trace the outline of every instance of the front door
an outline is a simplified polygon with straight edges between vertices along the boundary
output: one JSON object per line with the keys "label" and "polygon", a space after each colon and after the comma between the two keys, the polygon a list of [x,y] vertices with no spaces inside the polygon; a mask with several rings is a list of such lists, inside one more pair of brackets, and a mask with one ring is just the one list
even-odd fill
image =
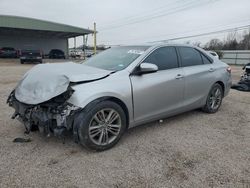
{"label": "front door", "polygon": [[154,73],[145,74],[141,75],[135,75],[131,76],[131,80],[133,91],[134,113],[134,118],[135,122],[146,121],[150,119],[156,119],[172,113],[181,108],[183,100],[184,94],[184,83],[183,72],[182,68],[179,68],[177,55],[175,47],[161,47],[152,52],[143,62],[152,63],[158,66],[158,71]]}

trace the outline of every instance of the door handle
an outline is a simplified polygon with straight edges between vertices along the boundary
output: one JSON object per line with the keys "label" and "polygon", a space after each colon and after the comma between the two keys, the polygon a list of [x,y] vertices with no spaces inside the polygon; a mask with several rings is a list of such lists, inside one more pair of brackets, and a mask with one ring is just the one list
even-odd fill
{"label": "door handle", "polygon": [[179,79],[180,79],[184,77],[183,75],[179,74],[174,78]]}
{"label": "door handle", "polygon": [[216,70],[214,68],[210,68],[209,71],[210,72],[214,72]]}

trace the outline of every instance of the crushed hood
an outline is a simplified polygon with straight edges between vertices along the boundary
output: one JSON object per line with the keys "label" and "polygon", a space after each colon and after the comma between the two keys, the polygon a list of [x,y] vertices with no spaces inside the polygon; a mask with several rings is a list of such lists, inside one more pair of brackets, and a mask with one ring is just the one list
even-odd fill
{"label": "crushed hood", "polygon": [[109,75],[112,71],[109,71],[92,67],[81,64],[77,64],[72,62],[66,63],[57,63],[49,64],[51,63],[37,65],[30,70],[24,75],[22,80],[20,81],[15,89],[15,96],[20,102],[28,104],[38,104],[50,100],[50,99],[59,95],[66,91],[70,83],[71,82],[75,83],[79,82],[83,82],[92,81],[103,78]]}

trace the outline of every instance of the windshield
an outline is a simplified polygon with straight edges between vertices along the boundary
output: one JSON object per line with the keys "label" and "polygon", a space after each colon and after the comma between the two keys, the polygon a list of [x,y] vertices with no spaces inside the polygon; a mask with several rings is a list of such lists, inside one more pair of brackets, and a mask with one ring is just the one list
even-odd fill
{"label": "windshield", "polygon": [[7,50],[12,51],[16,49],[8,47],[7,47],[3,47],[2,50]]}
{"label": "windshield", "polygon": [[146,51],[149,47],[147,46],[128,46],[124,47],[115,47],[104,51],[99,54],[92,57],[86,61],[85,60],[84,65],[92,66],[95,67],[107,70],[117,71],[125,69],[128,66],[136,59]]}

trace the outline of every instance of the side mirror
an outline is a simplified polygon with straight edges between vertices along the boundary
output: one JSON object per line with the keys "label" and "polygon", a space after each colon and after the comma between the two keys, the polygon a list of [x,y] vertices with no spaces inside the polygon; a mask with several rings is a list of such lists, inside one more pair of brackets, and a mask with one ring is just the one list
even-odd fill
{"label": "side mirror", "polygon": [[158,66],[154,64],[150,63],[148,63],[144,62],[146,63],[141,63],[137,70],[135,74],[139,75],[144,74],[156,72],[158,71]]}

